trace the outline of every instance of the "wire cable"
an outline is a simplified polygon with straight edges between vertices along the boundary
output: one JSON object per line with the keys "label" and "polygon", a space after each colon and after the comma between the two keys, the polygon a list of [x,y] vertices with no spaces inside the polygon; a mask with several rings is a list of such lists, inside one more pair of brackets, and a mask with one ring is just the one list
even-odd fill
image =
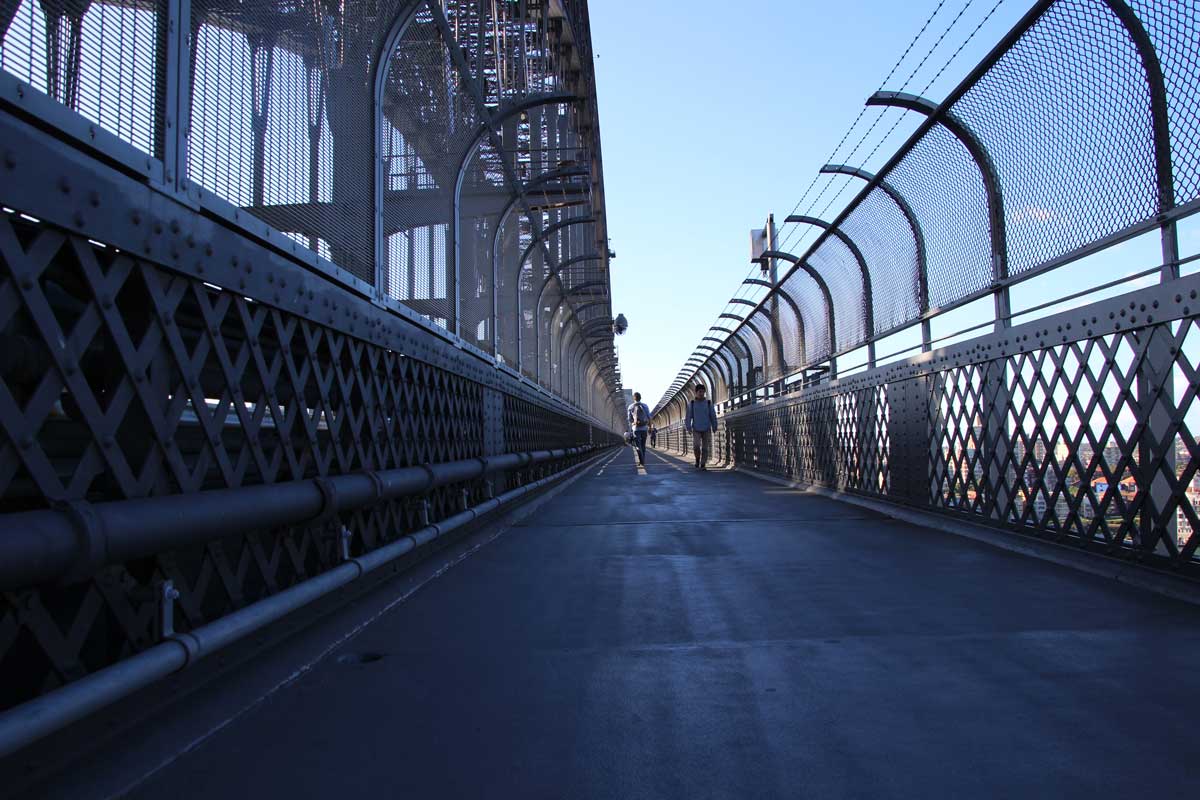
{"label": "wire cable", "polygon": [[[975,0],[967,0],[929,48],[901,85],[899,91],[903,91],[916,76],[971,7]],[[881,82],[878,91],[882,90],[908,57],[948,1],[940,0]],[[1005,0],[998,0],[991,9],[922,89],[922,95],[941,76]],[[789,216],[797,212],[822,177],[827,177],[825,184],[809,204],[807,216],[812,216],[812,211],[833,185],[836,177],[818,172],[797,202]],[[883,107],[869,126],[842,161],[849,162],[860,150],[891,108]],[[767,292],[765,287],[746,283],[744,278],[731,299],[752,299],[757,304]],[[832,163],[864,117],[869,107],[864,105],[824,163]],[[786,251],[799,233],[799,243],[803,243],[814,226],[794,224],[777,247]],[[902,113],[862,161],[865,166],[894,132],[905,116]],[[821,219],[843,195],[851,182],[850,178],[844,176],[842,184],[826,203],[818,215]],[[681,368],[672,387],[697,372],[698,367]],[[656,409],[666,402],[673,393],[670,386],[657,405]],[[721,313],[729,313],[734,304],[731,300],[726,303]],[[753,276],[757,268],[751,267],[746,277]],[[780,228],[786,228],[789,224],[784,222]]]}

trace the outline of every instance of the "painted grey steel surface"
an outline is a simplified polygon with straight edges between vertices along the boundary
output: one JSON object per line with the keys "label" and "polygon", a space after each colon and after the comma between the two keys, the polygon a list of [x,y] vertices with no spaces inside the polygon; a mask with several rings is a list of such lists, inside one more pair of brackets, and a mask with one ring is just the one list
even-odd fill
{"label": "painted grey steel surface", "polygon": [[[794,388],[790,394],[726,411],[720,430],[732,464],[795,481],[902,503],[1018,533],[1067,544],[1098,555],[1139,562],[1200,579],[1200,519],[1194,502],[1200,447],[1193,429],[1200,371],[1200,275],[1192,274],[839,380]],[[689,452],[688,436],[674,420],[661,427],[660,442],[680,454]]]}
{"label": "painted grey steel surface", "polygon": [[[198,629],[336,567],[344,555],[364,556],[501,493],[539,482],[566,462],[486,464],[506,453],[572,450],[613,444],[624,417],[613,339],[602,165],[586,4],[396,1],[282,6],[253,0],[224,7],[190,0],[4,3],[0,41],[0,532],[40,519],[6,538],[0,620],[0,709],[18,704],[154,647],[157,587],[169,579],[180,592],[178,630]],[[532,279],[555,312],[524,319]],[[513,349],[521,336],[547,342],[543,355]],[[416,496],[393,492],[411,479],[425,486]],[[532,241],[528,263],[514,263]]]}
{"label": "painted grey steel surface", "polygon": [[[1043,0],[1034,6],[942,103],[886,90],[871,96],[867,104],[899,106],[925,116],[913,134],[877,173],[828,164],[821,171],[853,175],[866,185],[830,223],[791,216],[826,228],[803,253],[764,252],[762,260],[785,259],[793,264],[751,312],[734,314],[724,337],[706,336],[655,409],[666,442],[683,454],[690,448],[676,411],[696,380],[738,382],[713,389],[721,401],[723,444],[732,463],[805,483],[885,498],[1199,577],[1196,443],[1197,277],[1182,278],[1177,224],[1200,209],[1200,119],[1197,115],[1200,7],[1193,3]],[[1162,284],[1013,328],[1008,292],[1014,284],[1153,230],[1160,234],[1162,262],[1139,265]],[[931,353],[930,318],[991,295],[995,334]],[[923,355],[875,370],[875,340],[903,331],[919,333]],[[756,377],[772,367],[762,356],[791,342],[802,341],[806,356],[766,385]],[[867,371],[839,380],[839,359],[859,349]],[[792,298],[795,322],[781,320],[781,292]],[[735,379],[722,365],[746,363],[746,379]]]}
{"label": "painted grey steel surface", "polygon": [[[854,175],[866,181],[862,189],[802,254],[738,327],[777,331],[786,342],[799,340],[799,332],[779,323],[775,295],[786,290],[805,317],[804,358],[791,372],[798,376],[817,368],[834,378],[837,357],[915,325],[929,349],[929,317],[993,296],[997,329],[1010,325],[1009,289],[1012,285],[1148,231],[1161,231],[1164,279],[1179,275],[1178,220],[1200,210],[1200,117],[1196,113],[1199,8],[1193,3],[1125,2],[1121,0],[1040,0],[940,104],[894,92],[878,92],[867,103],[895,105],[921,113],[926,119],[876,174],[832,164],[821,170]],[[699,369],[686,364],[658,405],[665,409]],[[826,292],[837,309],[837,324],[828,335],[817,310]],[[748,402],[763,394],[751,381],[741,388],[739,402]],[[858,252],[845,245],[836,232],[852,237]],[[873,298],[864,290],[869,276]],[[808,279],[819,274],[823,287]]]}
{"label": "painted grey steel surface", "polygon": [[[638,474],[627,449],[611,465],[592,469],[550,506],[416,594],[292,684],[151,778],[130,798],[203,798],[233,794],[501,797],[1078,797],[1181,796],[1200,780],[1191,737],[1200,702],[1176,680],[1136,680],[1150,663],[1168,675],[1185,675],[1200,656],[1198,609],[1106,580],[727,472],[693,473],[684,461],[650,453],[645,474]],[[1095,731],[1155,731],[1155,736],[1092,736]],[[371,663],[352,663],[356,653],[382,656]]]}
{"label": "painted grey steel surface", "polygon": [[470,523],[589,464],[576,458],[584,453],[579,449],[569,452],[545,453],[531,463],[570,459],[573,465],[467,508],[449,518],[416,530],[368,553],[345,559],[341,564],[278,593],[244,607],[213,622],[181,634],[172,633],[155,646],[49,694],[0,713],[0,758],[14,753],[45,736],[130,695],[136,691],[181,670],[278,621],[290,613]]}

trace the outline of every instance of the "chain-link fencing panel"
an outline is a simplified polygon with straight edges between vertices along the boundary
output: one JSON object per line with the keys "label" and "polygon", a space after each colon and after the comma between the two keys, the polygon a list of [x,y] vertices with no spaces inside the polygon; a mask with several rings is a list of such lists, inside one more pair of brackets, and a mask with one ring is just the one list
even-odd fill
{"label": "chain-link fencing panel", "polygon": [[1139,54],[1122,23],[1103,4],[1088,0],[1058,1],[953,107],[953,111],[979,138],[997,172],[1003,197],[1008,273],[1014,276],[1158,213],[1150,92]]}
{"label": "chain-link fencing panel", "polygon": [[1132,0],[1129,4],[1134,8],[1154,47],[1164,79],[1171,151],[1175,201],[1178,206],[1200,200],[1200,10],[1194,0]]}
{"label": "chain-link fencing panel", "polygon": [[[477,108],[466,91],[431,14],[424,7],[412,16],[388,58],[381,118],[385,182],[384,189],[385,218],[394,217],[396,224],[386,227],[384,294],[443,326],[451,326],[455,314],[453,233],[456,188],[464,161],[483,134]],[[477,178],[484,183],[496,181],[501,171],[496,154],[480,143]]]}
{"label": "chain-link fencing panel", "polygon": [[763,350],[761,364],[755,365],[760,367],[761,382],[766,383],[772,382],[779,377],[781,372],[779,348],[779,343],[775,335],[773,320],[768,307],[763,306],[753,312],[747,319],[744,327],[753,329],[757,334],[756,338]]}
{"label": "chain-link fencing panel", "polygon": [[884,189],[876,188],[869,193],[862,203],[855,207],[839,227],[856,244],[865,259],[871,279],[875,329],[872,335],[893,329],[918,317],[922,310],[920,306],[920,281],[917,244],[913,229],[900,205]]}
{"label": "chain-link fencing panel", "polygon": [[846,350],[865,341],[865,299],[863,272],[853,252],[840,238],[830,234],[807,259],[808,263],[821,275],[829,289],[835,309],[835,322],[836,344],[838,351]]}
{"label": "chain-link fencing panel", "polygon": [[930,307],[943,306],[991,286],[993,272],[987,194],[979,167],[963,144],[941,125],[931,128],[886,178],[910,204],[925,235]]}
{"label": "chain-link fencing panel", "polygon": [[500,161],[500,156],[489,142],[482,141],[465,167],[459,187],[458,217],[460,324],[459,334],[463,340],[489,353],[493,351],[494,305],[497,299],[494,293],[496,263],[495,254],[496,239],[500,234],[500,217],[513,201]]}
{"label": "chain-link fencing panel", "polygon": [[32,0],[7,0],[0,15],[0,68],[146,153],[162,158],[165,117],[165,75],[166,1],[111,0],[103,3],[76,0],[45,3]]}
{"label": "chain-link fencing panel", "polygon": [[[804,269],[796,268],[782,284],[783,291],[794,300],[799,309],[804,322],[804,332],[803,345],[807,359],[806,365],[818,362],[829,356],[831,352],[831,333],[828,310],[826,299],[817,281]],[[837,319],[837,308],[833,318]]]}
{"label": "chain-link fencing panel", "polygon": [[498,233],[496,250],[497,288],[497,356],[502,362],[516,370],[519,360],[518,337],[520,322],[518,311],[522,280],[522,274],[519,263],[522,254],[532,240],[527,218],[514,207],[503,219]]}

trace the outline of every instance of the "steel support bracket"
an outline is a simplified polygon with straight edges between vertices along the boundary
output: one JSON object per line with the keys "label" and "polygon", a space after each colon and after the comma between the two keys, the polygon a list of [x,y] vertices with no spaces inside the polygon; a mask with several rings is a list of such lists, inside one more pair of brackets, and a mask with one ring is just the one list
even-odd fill
{"label": "steel support bracket", "polygon": [[175,635],[174,618],[175,601],[179,599],[181,593],[175,588],[173,580],[164,580],[157,586],[156,599],[156,639],[161,642]]}

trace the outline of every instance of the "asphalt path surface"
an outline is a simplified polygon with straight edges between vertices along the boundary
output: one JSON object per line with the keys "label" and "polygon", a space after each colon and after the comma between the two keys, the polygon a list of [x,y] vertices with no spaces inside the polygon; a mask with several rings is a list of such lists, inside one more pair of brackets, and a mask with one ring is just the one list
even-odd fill
{"label": "asphalt path surface", "polygon": [[1200,717],[1200,609],[1099,578],[727,471],[695,472],[688,463],[651,451],[643,470],[627,447],[598,465],[532,517],[433,581],[312,669],[129,793],[133,798],[484,798],[918,798],[1109,797],[1196,798],[1200,793],[1196,724]]}

